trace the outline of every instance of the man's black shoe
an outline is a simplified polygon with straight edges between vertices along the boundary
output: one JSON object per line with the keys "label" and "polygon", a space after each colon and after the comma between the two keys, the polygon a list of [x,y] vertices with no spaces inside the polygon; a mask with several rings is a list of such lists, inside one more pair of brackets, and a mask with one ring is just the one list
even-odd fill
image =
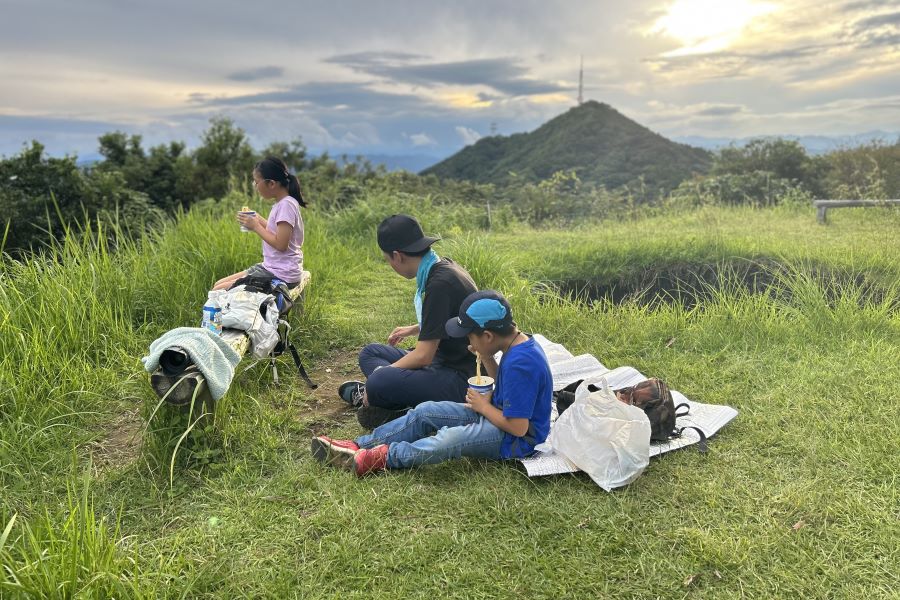
{"label": "man's black shoe", "polygon": [[348,381],[341,384],[338,389],[338,394],[340,398],[355,408],[359,408],[362,404],[365,390],[365,386],[364,382],[358,381]]}

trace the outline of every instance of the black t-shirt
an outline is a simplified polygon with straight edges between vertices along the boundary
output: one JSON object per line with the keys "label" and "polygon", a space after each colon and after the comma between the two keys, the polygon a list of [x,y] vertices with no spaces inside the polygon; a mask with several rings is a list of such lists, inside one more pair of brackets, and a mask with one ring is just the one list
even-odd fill
{"label": "black t-shirt", "polygon": [[445,325],[451,317],[457,317],[463,300],[469,295],[477,291],[477,287],[469,274],[461,267],[448,258],[441,258],[431,269],[425,285],[422,309],[422,322],[418,340],[440,340],[433,364],[438,364],[463,372],[467,378],[475,375],[475,356],[467,350],[468,338],[451,338],[446,334]]}

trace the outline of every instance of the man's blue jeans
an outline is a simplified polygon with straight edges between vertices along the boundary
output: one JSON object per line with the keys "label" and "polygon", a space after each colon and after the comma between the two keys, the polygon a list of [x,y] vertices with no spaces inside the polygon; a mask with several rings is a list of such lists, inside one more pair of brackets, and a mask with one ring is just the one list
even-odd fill
{"label": "man's blue jeans", "polygon": [[383,344],[372,343],[364,347],[359,356],[359,365],[367,379],[366,386],[369,405],[394,410],[403,410],[414,406],[426,400],[464,402],[468,385],[466,376],[462,372],[440,365],[432,365],[419,369],[401,369],[388,366],[408,353],[407,351]]}
{"label": "man's blue jeans", "polygon": [[390,444],[387,459],[387,468],[392,469],[409,468],[420,465],[433,464],[465,456],[500,460],[500,447],[505,434],[487,419],[462,404],[454,402],[428,402],[421,403],[401,417],[379,427],[370,434],[357,438],[356,443],[362,448],[371,448],[383,444]]}

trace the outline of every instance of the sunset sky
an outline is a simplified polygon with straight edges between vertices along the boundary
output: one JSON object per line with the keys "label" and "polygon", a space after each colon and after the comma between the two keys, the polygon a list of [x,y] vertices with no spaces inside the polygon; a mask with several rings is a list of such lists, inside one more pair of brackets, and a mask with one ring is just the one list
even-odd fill
{"label": "sunset sky", "polygon": [[53,153],[95,154],[98,134],[117,129],[142,134],[147,145],[175,139],[195,146],[211,115],[231,116],[257,146],[301,136],[313,152],[447,155],[491,132],[506,134],[529,130],[576,104],[579,57],[584,59],[585,97],[608,103],[627,116],[666,136],[742,137],[778,134],[841,136],[875,130],[900,132],[900,1],[635,0],[631,2],[377,0],[317,2],[122,0],[0,0],[0,154],[16,154],[27,140],[38,139]]}

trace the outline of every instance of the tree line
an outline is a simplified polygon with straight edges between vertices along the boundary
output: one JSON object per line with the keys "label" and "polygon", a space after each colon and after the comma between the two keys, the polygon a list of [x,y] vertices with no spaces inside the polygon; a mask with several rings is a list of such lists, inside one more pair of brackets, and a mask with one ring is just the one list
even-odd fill
{"label": "tree line", "polygon": [[153,228],[199,202],[217,202],[230,192],[251,195],[250,174],[255,163],[266,155],[279,156],[297,173],[314,210],[337,211],[350,207],[366,193],[416,198],[429,202],[489,207],[487,223],[519,221],[535,226],[560,226],[607,217],[612,214],[658,207],[715,204],[766,206],[787,202],[807,203],[814,198],[861,198],[880,199],[900,197],[900,141],[837,150],[821,156],[810,156],[798,142],[776,138],[756,139],[742,146],[732,146],[715,153],[709,172],[685,181],[669,193],[637,182],[612,190],[579,179],[574,170],[562,170],[538,182],[513,179],[505,185],[474,183],[403,172],[389,173],[361,159],[336,161],[326,154],[310,157],[301,139],[275,142],[258,152],[251,146],[244,131],[227,118],[213,118],[196,148],[189,151],[182,141],[144,148],[141,136],[115,131],[98,138],[100,161],[80,167],[75,156],[49,157],[36,140],[15,156],[0,158],[0,250],[14,257],[62,238],[70,227],[98,223],[115,224],[117,231],[134,234]]}
{"label": "tree line", "polygon": [[363,161],[341,167],[326,154],[310,158],[301,139],[275,142],[258,152],[251,146],[244,131],[227,118],[214,118],[202,136],[200,145],[190,152],[182,141],[144,148],[142,136],[116,131],[99,136],[98,142],[101,161],[79,166],[77,156],[49,157],[40,141],[33,141],[18,154],[0,159],[0,248],[14,256],[62,237],[69,226],[100,221],[116,224],[133,232],[152,227],[201,201],[222,198],[230,190],[243,188],[248,194],[252,167],[264,156],[273,155],[283,158],[293,172],[316,170],[333,179],[342,173],[375,175],[376,170]]}

